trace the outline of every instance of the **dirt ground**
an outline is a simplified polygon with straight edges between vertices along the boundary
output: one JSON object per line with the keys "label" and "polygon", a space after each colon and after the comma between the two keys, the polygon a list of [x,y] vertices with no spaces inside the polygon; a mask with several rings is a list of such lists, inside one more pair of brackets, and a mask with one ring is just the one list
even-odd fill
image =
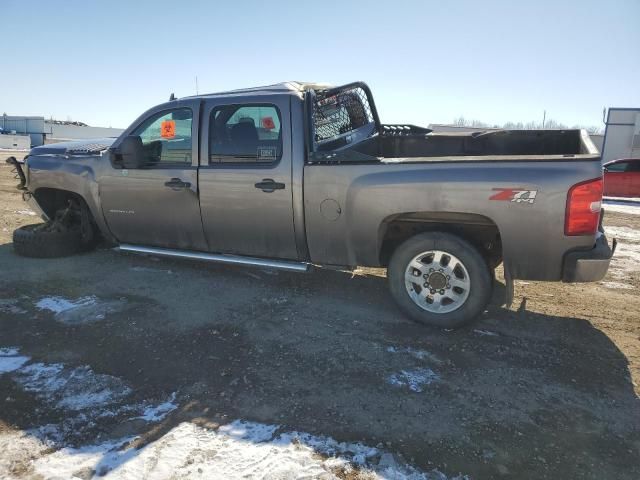
{"label": "dirt ground", "polygon": [[[467,329],[446,331],[418,326],[400,315],[387,292],[384,272],[360,271],[355,274],[320,270],[310,274],[286,273],[128,255],[105,248],[69,258],[46,260],[19,258],[12,250],[11,233],[19,225],[38,222],[14,188],[15,183],[0,153],[0,348],[13,348],[40,365],[88,366],[94,374],[124,382],[132,389],[126,401],[142,403],[171,396],[177,408],[156,422],[125,421],[120,413],[90,421],[75,416],[75,423],[48,444],[48,453],[69,445],[80,446],[101,439],[135,435],[137,446],[150,445],[181,422],[218,426],[237,419],[278,425],[285,429],[375,446],[422,472],[437,470],[448,476],[463,474],[471,478],[640,479],[640,215],[608,211],[604,225],[620,238],[620,250],[605,282],[593,284],[562,284],[517,281],[515,305],[510,309],[494,306]],[[0,372],[0,433],[32,432],[45,425],[61,425],[71,417],[60,402],[53,404],[22,376]],[[32,463],[41,453],[21,451],[21,458],[12,458],[11,449],[0,451],[0,474],[23,478],[38,478]],[[55,314],[50,302],[81,304]]]}

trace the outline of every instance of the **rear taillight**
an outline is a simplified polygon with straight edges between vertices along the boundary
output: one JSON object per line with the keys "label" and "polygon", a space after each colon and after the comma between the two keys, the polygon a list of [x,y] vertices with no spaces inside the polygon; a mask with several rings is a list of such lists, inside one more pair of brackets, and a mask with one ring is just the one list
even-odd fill
{"label": "rear taillight", "polygon": [[565,235],[570,236],[587,235],[591,235],[596,233],[598,229],[601,207],[603,188],[603,182],[602,178],[599,178],[576,184],[569,190],[567,198],[565,224]]}

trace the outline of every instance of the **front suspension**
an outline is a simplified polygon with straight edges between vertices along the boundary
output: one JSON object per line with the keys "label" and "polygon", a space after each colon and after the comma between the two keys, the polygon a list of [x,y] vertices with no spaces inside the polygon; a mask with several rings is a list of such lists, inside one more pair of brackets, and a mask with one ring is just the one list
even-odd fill
{"label": "front suspension", "polygon": [[26,182],[26,177],[24,171],[22,167],[22,162],[19,162],[15,157],[11,156],[6,161],[6,163],[14,167],[12,171],[15,175],[15,179],[19,179],[20,183],[17,185],[17,189],[23,191],[27,191]]}

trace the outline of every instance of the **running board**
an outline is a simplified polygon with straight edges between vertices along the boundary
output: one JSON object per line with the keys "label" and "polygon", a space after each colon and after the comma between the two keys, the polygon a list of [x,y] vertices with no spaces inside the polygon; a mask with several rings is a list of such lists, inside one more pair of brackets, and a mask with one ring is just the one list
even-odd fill
{"label": "running board", "polygon": [[311,264],[300,262],[277,260],[273,260],[225,254],[214,254],[192,251],[180,250],[141,246],[125,244],[122,244],[114,249],[121,251],[148,254],[178,258],[183,258],[201,260],[234,265],[254,266],[299,272],[305,272],[309,270]]}

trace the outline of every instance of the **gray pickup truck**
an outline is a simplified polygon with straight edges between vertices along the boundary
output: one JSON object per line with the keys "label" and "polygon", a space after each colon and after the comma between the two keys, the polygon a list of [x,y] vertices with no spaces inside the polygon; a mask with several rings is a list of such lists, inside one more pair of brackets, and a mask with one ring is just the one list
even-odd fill
{"label": "gray pickup truck", "polygon": [[43,257],[66,255],[91,248],[98,234],[124,251],[302,271],[314,266],[352,269],[358,266],[385,267],[392,296],[404,312],[419,322],[449,328],[466,324],[484,310],[492,293],[495,268],[503,262],[508,304],[512,301],[512,279],[576,282],[602,280],[616,245],[610,249],[601,226],[602,171],[599,154],[583,130],[509,131],[440,134],[412,125],[381,124],[370,89],[362,81],[338,87],[294,82],[170,100],[143,113],[119,138],[46,145],[32,149],[24,161],[12,160],[21,176],[20,190],[46,223],[22,227],[14,232],[14,249],[21,255]]}

